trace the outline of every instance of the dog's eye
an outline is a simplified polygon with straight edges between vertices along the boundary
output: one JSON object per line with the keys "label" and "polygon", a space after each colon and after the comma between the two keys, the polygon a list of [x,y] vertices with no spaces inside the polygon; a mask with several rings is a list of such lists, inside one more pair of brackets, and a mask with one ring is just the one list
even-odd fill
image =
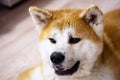
{"label": "dog's eye", "polygon": [[56,42],[53,38],[49,38],[50,42],[55,44]]}
{"label": "dog's eye", "polygon": [[69,40],[69,43],[73,44],[77,43],[82,39],[78,38],[72,38],[72,36]]}

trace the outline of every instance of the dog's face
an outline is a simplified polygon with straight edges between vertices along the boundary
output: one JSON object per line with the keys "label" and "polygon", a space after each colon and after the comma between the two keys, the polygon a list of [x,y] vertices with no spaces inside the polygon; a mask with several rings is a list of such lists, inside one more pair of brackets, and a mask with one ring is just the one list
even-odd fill
{"label": "dog's face", "polygon": [[30,13],[34,22],[39,29],[40,36],[39,37],[40,46],[40,50],[42,57],[43,61],[51,67],[50,69],[52,69],[56,75],[61,76],[69,76],[69,75],[73,77],[86,76],[90,74],[95,64],[95,63],[99,56],[102,50],[103,45],[102,45],[103,25],[103,16],[100,10],[95,6],[91,6],[85,10],[71,9],[60,10],[54,11],[43,10],[35,7],[31,7],[30,9]]}

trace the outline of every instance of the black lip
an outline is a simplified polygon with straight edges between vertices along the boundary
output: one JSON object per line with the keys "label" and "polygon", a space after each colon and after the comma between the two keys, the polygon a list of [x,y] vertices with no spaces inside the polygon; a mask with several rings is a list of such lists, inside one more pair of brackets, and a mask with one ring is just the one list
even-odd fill
{"label": "black lip", "polygon": [[80,63],[80,61],[77,61],[73,67],[69,69],[68,69],[65,71],[56,71],[54,72],[58,75],[71,75],[77,71]]}

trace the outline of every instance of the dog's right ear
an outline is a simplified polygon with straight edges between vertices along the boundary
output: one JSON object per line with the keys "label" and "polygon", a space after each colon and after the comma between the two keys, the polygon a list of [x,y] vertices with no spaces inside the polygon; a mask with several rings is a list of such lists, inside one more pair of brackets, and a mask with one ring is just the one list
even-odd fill
{"label": "dog's right ear", "polygon": [[95,5],[90,5],[87,9],[83,10],[80,15],[81,19],[93,29],[99,38],[100,37],[102,40],[104,28],[104,17],[102,11]]}
{"label": "dog's right ear", "polygon": [[48,20],[48,19],[52,17],[52,15],[49,11],[42,9],[41,9],[37,7],[32,6],[32,7],[29,8],[29,12],[31,16],[33,21],[37,27],[38,30],[41,31],[43,27],[47,24]]}

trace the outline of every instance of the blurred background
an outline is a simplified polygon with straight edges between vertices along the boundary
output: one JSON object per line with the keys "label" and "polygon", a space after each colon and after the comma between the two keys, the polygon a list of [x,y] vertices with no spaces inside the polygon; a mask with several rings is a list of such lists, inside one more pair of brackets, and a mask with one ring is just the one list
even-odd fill
{"label": "blurred background", "polygon": [[15,80],[16,76],[21,72],[30,67],[40,62],[40,57],[39,53],[37,49],[37,42],[38,34],[30,17],[28,10],[29,6],[37,6],[41,8],[48,9],[52,9],[52,10],[56,9],[67,8],[77,8],[84,9],[91,4],[95,4],[104,12],[102,13],[106,13],[110,11],[115,10],[120,8],[120,0],[0,0],[0,80]]}

